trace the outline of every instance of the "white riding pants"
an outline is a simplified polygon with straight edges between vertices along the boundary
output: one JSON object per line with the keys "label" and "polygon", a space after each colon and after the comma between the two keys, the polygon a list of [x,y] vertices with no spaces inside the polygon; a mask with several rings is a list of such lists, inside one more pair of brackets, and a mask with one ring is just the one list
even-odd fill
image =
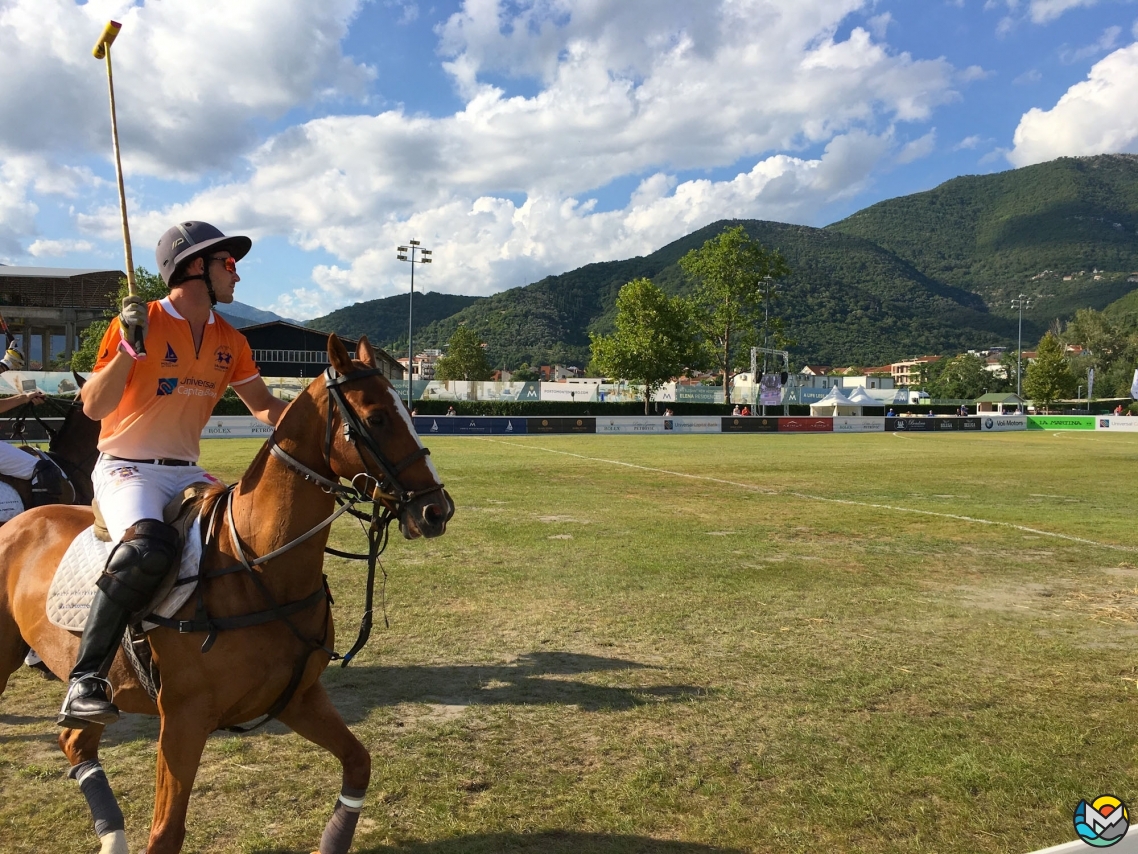
{"label": "white riding pants", "polygon": [[31,478],[38,458],[21,450],[16,446],[0,441],[0,474],[27,480]]}
{"label": "white riding pants", "polygon": [[95,466],[92,478],[95,497],[113,543],[119,543],[127,528],[144,518],[161,520],[164,507],[171,499],[193,483],[204,481],[215,483],[220,482],[198,465],[166,466],[100,458]]}

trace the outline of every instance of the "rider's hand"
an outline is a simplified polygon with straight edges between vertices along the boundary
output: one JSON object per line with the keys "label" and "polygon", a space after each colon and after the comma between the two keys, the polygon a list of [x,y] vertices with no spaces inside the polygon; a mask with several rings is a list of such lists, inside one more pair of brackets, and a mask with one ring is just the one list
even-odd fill
{"label": "rider's hand", "polygon": [[5,370],[19,370],[23,368],[25,361],[20,351],[17,343],[14,340],[9,346],[3,358],[0,358],[0,366]]}
{"label": "rider's hand", "polygon": [[42,403],[46,400],[45,394],[41,391],[37,389],[37,390],[25,393],[23,396],[27,402],[30,402],[34,405],[38,405]]}
{"label": "rider's hand", "polygon": [[134,329],[140,329],[141,338],[145,337],[148,327],[147,304],[143,299],[137,296],[128,296],[122,300],[122,310],[118,318],[121,326],[124,338],[133,344],[137,339]]}

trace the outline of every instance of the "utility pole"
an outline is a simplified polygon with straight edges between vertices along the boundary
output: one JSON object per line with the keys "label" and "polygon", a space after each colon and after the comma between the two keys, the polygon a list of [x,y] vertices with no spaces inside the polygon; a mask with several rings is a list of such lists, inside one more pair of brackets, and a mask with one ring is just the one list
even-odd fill
{"label": "utility pole", "polygon": [[[408,246],[398,246],[397,260],[411,263],[411,287],[409,297],[408,354],[407,385],[407,409],[411,412],[413,391],[412,381],[413,373],[413,312],[414,274],[415,264],[432,264],[432,250],[421,248],[419,240],[410,240]],[[416,258],[417,252],[420,257]]]}

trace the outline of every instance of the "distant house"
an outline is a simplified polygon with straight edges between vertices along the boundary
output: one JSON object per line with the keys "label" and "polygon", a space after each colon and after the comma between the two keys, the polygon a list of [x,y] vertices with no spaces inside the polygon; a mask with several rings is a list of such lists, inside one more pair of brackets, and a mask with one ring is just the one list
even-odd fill
{"label": "distant house", "polygon": [[891,365],[891,371],[895,387],[908,386],[917,383],[922,365],[940,360],[941,356],[924,356],[915,359],[899,361]]}
{"label": "distant house", "polygon": [[1133,273],[1128,276],[1127,281],[1129,283],[1138,283],[1138,273]]}

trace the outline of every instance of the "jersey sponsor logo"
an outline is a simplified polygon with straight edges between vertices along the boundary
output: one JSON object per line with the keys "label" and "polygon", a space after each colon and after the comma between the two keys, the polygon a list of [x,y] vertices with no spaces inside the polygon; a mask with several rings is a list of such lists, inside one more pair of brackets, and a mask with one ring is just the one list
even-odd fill
{"label": "jersey sponsor logo", "polygon": [[186,377],[181,380],[180,386],[176,392],[181,395],[201,397],[216,397],[217,384],[212,381],[191,377]]}
{"label": "jersey sponsor logo", "polygon": [[168,378],[159,378],[157,392],[157,396],[166,396],[175,393],[178,385],[178,377],[170,377]]}
{"label": "jersey sponsor logo", "polygon": [[178,357],[171,344],[167,343],[165,356],[161,364],[162,367],[169,367],[177,365]]}
{"label": "jersey sponsor logo", "polygon": [[224,371],[228,370],[231,365],[233,357],[232,351],[227,345],[221,345],[215,351],[215,370]]}

